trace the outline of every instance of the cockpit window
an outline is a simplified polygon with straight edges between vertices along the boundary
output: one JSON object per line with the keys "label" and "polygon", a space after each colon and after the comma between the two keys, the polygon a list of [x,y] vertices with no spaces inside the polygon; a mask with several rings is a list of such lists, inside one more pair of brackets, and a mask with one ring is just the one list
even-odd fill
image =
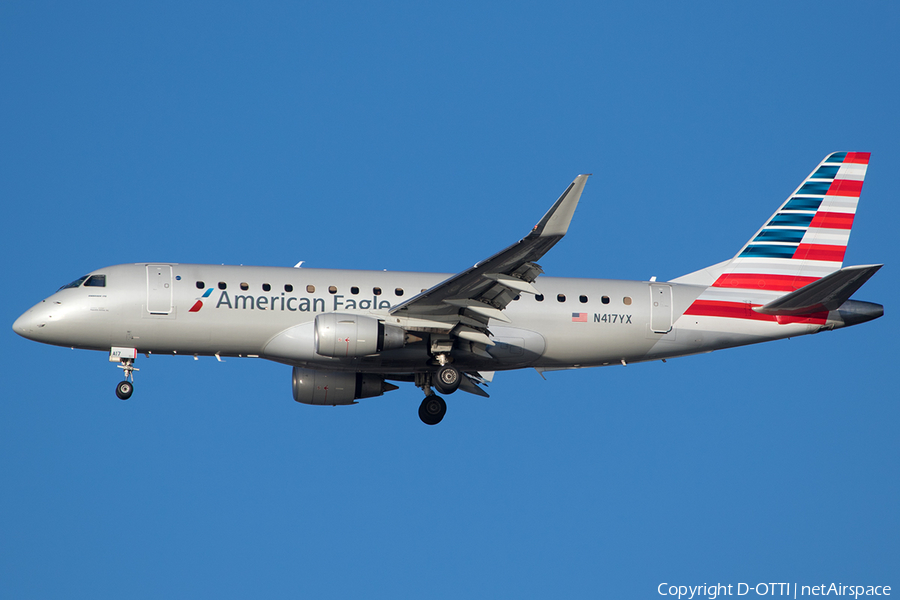
{"label": "cockpit window", "polygon": [[68,284],[61,287],[60,290],[65,289],[72,288],[76,288],[80,286],[90,276],[86,275]]}
{"label": "cockpit window", "polygon": [[84,284],[85,287],[91,286],[92,287],[106,287],[106,276],[103,274],[96,274],[90,276]]}

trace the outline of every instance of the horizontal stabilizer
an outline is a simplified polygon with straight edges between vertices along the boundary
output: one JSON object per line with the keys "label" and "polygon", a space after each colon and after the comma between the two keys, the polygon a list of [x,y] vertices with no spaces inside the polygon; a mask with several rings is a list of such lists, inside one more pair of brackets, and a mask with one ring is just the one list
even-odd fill
{"label": "horizontal stabilizer", "polygon": [[861,286],[883,266],[879,264],[847,267],[834,272],[803,287],[781,297],[763,306],[753,308],[755,312],[770,315],[793,316],[835,310],[851,297]]}

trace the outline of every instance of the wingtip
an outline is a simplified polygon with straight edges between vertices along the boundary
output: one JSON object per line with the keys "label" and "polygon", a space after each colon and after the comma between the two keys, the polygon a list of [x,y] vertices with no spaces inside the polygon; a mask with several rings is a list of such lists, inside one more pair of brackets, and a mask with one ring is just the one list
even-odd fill
{"label": "wingtip", "polygon": [[574,212],[586,183],[587,174],[581,174],[573,181],[544,216],[534,229],[541,237],[558,236],[562,237],[566,233]]}

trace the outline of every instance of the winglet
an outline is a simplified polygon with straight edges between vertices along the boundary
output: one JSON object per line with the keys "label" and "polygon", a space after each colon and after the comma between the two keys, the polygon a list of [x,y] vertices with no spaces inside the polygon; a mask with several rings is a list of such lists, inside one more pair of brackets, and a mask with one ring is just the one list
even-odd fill
{"label": "winglet", "polygon": [[589,174],[581,174],[575,179],[535,227],[532,233],[541,237],[564,236],[566,233],[583,190]]}

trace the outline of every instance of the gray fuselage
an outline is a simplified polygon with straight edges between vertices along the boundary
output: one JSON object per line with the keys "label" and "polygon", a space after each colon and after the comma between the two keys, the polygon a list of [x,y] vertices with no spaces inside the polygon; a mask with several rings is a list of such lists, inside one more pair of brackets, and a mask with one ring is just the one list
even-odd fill
{"label": "gray fuselage", "polygon": [[[13,326],[19,334],[39,342],[108,352],[113,347],[135,347],[139,353],[259,357],[297,366],[382,373],[412,373],[429,370],[429,357],[425,342],[409,342],[405,347],[356,358],[332,358],[316,354],[313,323],[317,315],[334,312],[369,316],[397,326],[409,325],[389,314],[390,308],[448,278],[447,274],[156,263],[115,265],[90,273],[104,276],[102,287],[84,285],[62,289],[27,311]],[[534,282],[541,296],[523,294],[504,311],[510,322],[490,325],[494,344],[479,352],[457,339],[454,360],[460,369],[491,371],[530,367],[551,370],[654,360],[809,333],[843,325],[836,317],[825,324],[749,322],[745,327],[721,328],[722,319],[682,315],[706,286],[636,281],[540,277]]]}

